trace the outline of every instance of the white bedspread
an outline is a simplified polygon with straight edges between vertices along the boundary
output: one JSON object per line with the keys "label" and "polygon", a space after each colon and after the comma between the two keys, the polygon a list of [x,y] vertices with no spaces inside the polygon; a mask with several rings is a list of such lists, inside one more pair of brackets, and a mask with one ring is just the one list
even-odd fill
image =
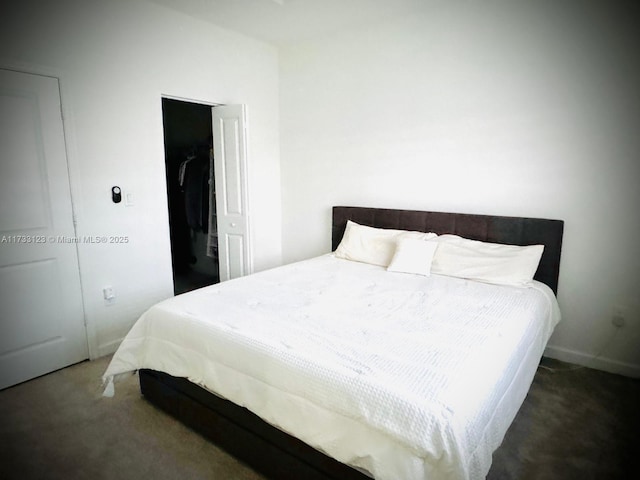
{"label": "white bedspread", "polygon": [[556,299],[548,287],[536,282],[533,289],[499,286],[434,275],[430,277],[390,272],[381,267],[338,259],[330,254],[180,295],[153,306],[138,320],[117,351],[104,375],[105,382],[122,373],[148,368],[183,377],[251,410],[262,418],[337,459],[367,472],[378,479],[484,479],[491,464],[491,459],[526,395],[542,352],[560,316]]}

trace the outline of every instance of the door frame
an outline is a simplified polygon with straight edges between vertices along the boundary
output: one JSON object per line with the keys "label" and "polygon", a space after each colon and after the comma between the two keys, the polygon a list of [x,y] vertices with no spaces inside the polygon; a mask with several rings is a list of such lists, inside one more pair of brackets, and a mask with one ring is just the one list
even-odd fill
{"label": "door frame", "polygon": [[[161,142],[164,142],[164,127],[162,119],[162,99],[168,99],[208,106],[212,108],[219,106],[229,105],[226,103],[216,102],[191,98],[163,93],[160,93],[160,124],[161,128],[159,137]],[[249,273],[253,272],[253,254],[251,229],[251,216],[249,216],[249,227],[247,233],[248,255],[249,264],[247,270]],[[246,157],[245,179],[244,183],[246,187],[247,202],[250,203],[249,176],[248,146],[246,145],[245,153]],[[165,221],[166,231],[170,233],[169,218],[169,212],[167,204]],[[164,185],[164,197],[168,202],[167,189],[167,184],[165,180]],[[219,193],[216,188],[216,204],[219,204],[217,197]],[[169,255],[169,262],[171,263],[172,259],[170,250]],[[165,168],[164,163],[167,159],[163,158],[163,169]],[[162,143],[162,151],[164,151],[164,143]]]}

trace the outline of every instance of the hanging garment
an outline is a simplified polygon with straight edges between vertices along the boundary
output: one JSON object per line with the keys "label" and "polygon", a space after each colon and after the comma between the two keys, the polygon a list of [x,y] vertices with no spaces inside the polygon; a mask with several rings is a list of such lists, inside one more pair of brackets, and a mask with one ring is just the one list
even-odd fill
{"label": "hanging garment", "polygon": [[186,161],[183,182],[183,188],[185,200],[185,211],[189,227],[194,231],[199,231],[206,232],[208,229],[209,203],[208,185],[209,175],[209,162],[207,158],[197,157]]}

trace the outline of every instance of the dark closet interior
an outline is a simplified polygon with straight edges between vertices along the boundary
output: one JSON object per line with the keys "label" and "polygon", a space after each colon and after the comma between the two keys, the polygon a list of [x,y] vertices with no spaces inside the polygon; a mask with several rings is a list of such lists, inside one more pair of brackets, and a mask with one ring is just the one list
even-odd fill
{"label": "dark closet interior", "polygon": [[215,199],[213,175],[212,148],[212,129],[211,106],[171,99],[163,98],[162,102],[167,190],[168,198],[174,290],[175,295],[219,282],[219,274],[217,250],[217,238],[215,234]]}

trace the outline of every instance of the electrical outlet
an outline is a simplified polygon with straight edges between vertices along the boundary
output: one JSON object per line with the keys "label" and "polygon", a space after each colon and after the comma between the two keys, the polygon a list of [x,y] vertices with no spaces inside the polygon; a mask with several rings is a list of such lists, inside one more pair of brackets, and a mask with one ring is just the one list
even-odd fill
{"label": "electrical outlet", "polygon": [[110,305],[114,303],[115,301],[115,294],[114,290],[112,286],[105,286],[103,289],[103,297],[106,305]]}

